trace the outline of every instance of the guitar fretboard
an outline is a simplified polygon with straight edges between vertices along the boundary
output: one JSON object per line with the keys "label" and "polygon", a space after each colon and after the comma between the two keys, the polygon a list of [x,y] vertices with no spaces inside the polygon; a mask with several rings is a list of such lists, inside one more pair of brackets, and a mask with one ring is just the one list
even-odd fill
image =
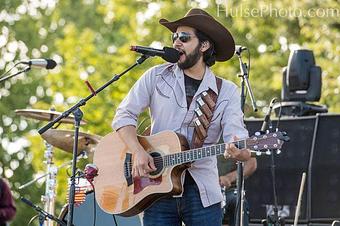
{"label": "guitar fretboard", "polygon": [[[219,144],[200,148],[188,150],[186,151],[176,153],[163,156],[163,162],[164,166],[172,166],[190,162],[197,160],[203,159],[204,158],[223,154],[225,150],[226,143],[221,143],[223,144]],[[246,140],[239,140],[241,141],[232,142],[237,148],[242,149],[246,147]]]}

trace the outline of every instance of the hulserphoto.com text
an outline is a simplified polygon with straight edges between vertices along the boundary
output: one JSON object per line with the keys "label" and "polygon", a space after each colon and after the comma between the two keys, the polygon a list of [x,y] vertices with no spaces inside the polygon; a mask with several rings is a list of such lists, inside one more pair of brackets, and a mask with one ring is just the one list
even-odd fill
{"label": "hulserphoto.com text", "polygon": [[271,4],[265,5],[261,7],[250,8],[241,4],[236,7],[233,7],[225,1],[216,1],[217,5],[217,17],[223,16],[238,17],[311,17],[309,18],[318,17],[340,17],[340,8],[311,8],[305,9],[294,7],[284,8],[280,8],[275,6]]}

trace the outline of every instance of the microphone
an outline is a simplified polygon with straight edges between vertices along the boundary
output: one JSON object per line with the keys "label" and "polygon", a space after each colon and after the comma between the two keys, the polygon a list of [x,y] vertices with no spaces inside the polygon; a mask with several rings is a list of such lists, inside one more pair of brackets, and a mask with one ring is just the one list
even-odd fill
{"label": "microphone", "polygon": [[176,63],[179,59],[180,57],[180,53],[176,49],[169,47],[165,47],[162,49],[157,49],[149,47],[137,46],[132,46],[131,45],[130,50],[133,51],[149,56],[159,56],[161,57],[168,62],[172,63]]}
{"label": "microphone", "polygon": [[235,45],[235,54],[240,55],[242,51],[247,50],[247,47],[246,47],[239,45]]}
{"label": "microphone", "polygon": [[277,98],[273,98],[270,103],[268,112],[267,113],[264,119],[262,126],[260,130],[263,133],[265,133],[266,128],[267,130],[268,123],[269,123],[272,110],[274,104],[277,100]]}
{"label": "microphone", "polygon": [[96,177],[98,174],[98,167],[97,169],[96,165],[92,164],[87,164],[85,167],[84,173],[85,171],[85,177],[87,180],[92,182],[95,176]]}
{"label": "microphone", "polygon": [[20,63],[25,64],[26,64],[30,66],[36,67],[40,67],[48,69],[52,69],[56,67],[57,63],[54,60],[50,59],[32,59],[28,61],[23,61]]}

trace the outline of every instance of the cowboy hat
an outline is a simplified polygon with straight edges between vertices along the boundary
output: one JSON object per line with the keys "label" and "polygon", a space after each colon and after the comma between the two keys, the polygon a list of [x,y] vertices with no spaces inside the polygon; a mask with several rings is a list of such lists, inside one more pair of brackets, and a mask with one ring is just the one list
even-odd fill
{"label": "cowboy hat", "polygon": [[164,18],[159,20],[159,23],[169,29],[170,31],[175,32],[179,26],[188,26],[196,29],[202,32],[210,38],[214,42],[216,55],[216,61],[225,61],[231,58],[234,54],[235,49],[235,45],[234,40],[231,34],[225,27],[206,12],[204,10],[196,8],[192,8],[194,9],[189,10],[186,15],[182,18],[175,21],[171,22]]}

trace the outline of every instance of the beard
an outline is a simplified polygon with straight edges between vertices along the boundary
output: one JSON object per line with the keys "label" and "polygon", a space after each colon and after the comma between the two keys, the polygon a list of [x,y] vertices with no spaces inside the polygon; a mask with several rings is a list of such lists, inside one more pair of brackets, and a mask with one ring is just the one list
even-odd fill
{"label": "beard", "polygon": [[[184,62],[179,62],[177,63],[179,68],[183,70],[193,67],[199,60],[202,55],[202,53],[200,51],[200,45],[198,44],[196,48],[193,51],[193,52],[187,55],[186,56],[186,60],[185,58]],[[186,54],[185,52],[182,54]]]}

